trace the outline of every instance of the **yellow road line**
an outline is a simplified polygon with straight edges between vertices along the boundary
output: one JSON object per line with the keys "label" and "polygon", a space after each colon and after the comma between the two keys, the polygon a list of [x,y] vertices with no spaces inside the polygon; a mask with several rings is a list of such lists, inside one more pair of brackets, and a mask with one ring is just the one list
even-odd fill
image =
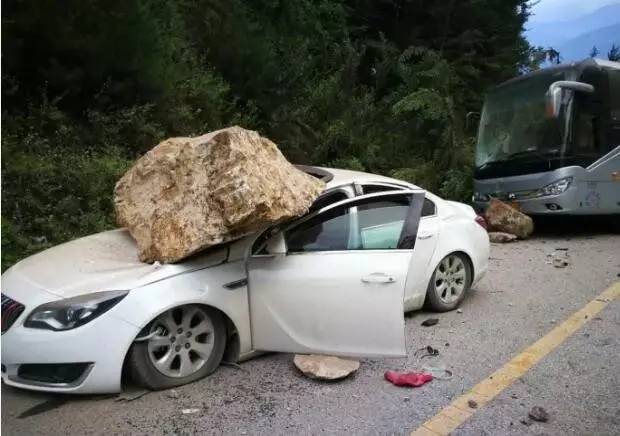
{"label": "yellow road line", "polygon": [[[620,282],[616,282],[597,297],[575,313],[545,336],[527,348],[497,371],[476,385],[467,393],[459,397],[433,417],[428,420],[410,434],[413,436],[428,436],[447,435],[469,419],[473,414],[523,375],[533,366],[557,347],[604,308],[612,301],[620,297]],[[478,409],[473,409],[468,406],[468,400],[473,400],[478,404]]]}

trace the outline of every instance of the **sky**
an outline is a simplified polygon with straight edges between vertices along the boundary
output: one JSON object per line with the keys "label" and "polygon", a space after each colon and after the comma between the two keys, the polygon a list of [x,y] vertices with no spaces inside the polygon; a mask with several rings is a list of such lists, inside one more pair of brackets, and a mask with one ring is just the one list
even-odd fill
{"label": "sky", "polygon": [[[611,4],[619,4],[620,0],[540,0],[532,9],[533,16],[529,18],[531,22],[562,21],[576,18],[594,11],[604,6]],[[536,0],[531,1],[533,4]]]}

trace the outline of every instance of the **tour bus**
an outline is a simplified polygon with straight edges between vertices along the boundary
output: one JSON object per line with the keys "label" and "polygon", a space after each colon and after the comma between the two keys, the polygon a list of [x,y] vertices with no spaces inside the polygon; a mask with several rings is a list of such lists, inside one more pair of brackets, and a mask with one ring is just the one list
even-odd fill
{"label": "tour bus", "polygon": [[596,59],[588,59],[580,62],[542,69],[510,80],[494,88],[486,97],[480,121],[475,159],[475,177],[473,202],[477,210],[484,210],[492,197],[515,203],[523,212],[533,215],[603,215],[620,214],[620,63]]}

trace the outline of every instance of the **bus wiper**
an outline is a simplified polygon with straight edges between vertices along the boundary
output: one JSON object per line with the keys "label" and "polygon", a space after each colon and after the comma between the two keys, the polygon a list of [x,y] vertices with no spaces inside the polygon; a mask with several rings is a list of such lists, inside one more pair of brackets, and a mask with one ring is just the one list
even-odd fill
{"label": "bus wiper", "polygon": [[549,150],[548,152],[544,153],[540,151],[536,150],[521,150],[523,151],[516,152],[511,154],[506,157],[507,160],[510,159],[517,157],[531,155],[537,156],[545,160],[548,159],[546,155],[551,154],[555,154],[559,151],[557,150]]}
{"label": "bus wiper", "polygon": [[506,161],[503,159],[500,159],[496,160],[490,160],[486,161],[476,168],[479,170],[481,170],[490,165],[492,165],[500,163],[504,163]]}

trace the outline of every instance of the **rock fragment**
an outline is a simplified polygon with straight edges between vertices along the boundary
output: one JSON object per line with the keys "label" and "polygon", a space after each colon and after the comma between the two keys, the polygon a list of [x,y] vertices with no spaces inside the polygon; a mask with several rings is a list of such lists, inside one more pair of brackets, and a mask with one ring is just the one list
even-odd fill
{"label": "rock fragment", "polygon": [[428,327],[438,324],[439,320],[440,319],[434,318],[428,318],[421,323],[421,326]]}
{"label": "rock fragment", "polygon": [[507,243],[512,242],[518,239],[516,235],[508,233],[502,232],[490,232],[488,233],[490,242],[495,243]]}
{"label": "rock fragment", "polygon": [[492,198],[485,213],[485,218],[487,222],[489,232],[503,232],[515,235],[521,239],[526,239],[532,234],[534,227],[533,222],[531,218],[507,204],[497,199]]}
{"label": "rock fragment", "polygon": [[297,354],[294,358],[294,364],[303,374],[310,378],[325,380],[338,380],[346,377],[358,370],[360,365],[358,361],[331,356],[315,355],[303,355]]}
{"label": "rock fragment", "polygon": [[549,416],[546,410],[542,407],[538,406],[534,406],[530,411],[528,414],[529,418],[530,418],[535,421],[540,422],[547,422],[549,418]]}

